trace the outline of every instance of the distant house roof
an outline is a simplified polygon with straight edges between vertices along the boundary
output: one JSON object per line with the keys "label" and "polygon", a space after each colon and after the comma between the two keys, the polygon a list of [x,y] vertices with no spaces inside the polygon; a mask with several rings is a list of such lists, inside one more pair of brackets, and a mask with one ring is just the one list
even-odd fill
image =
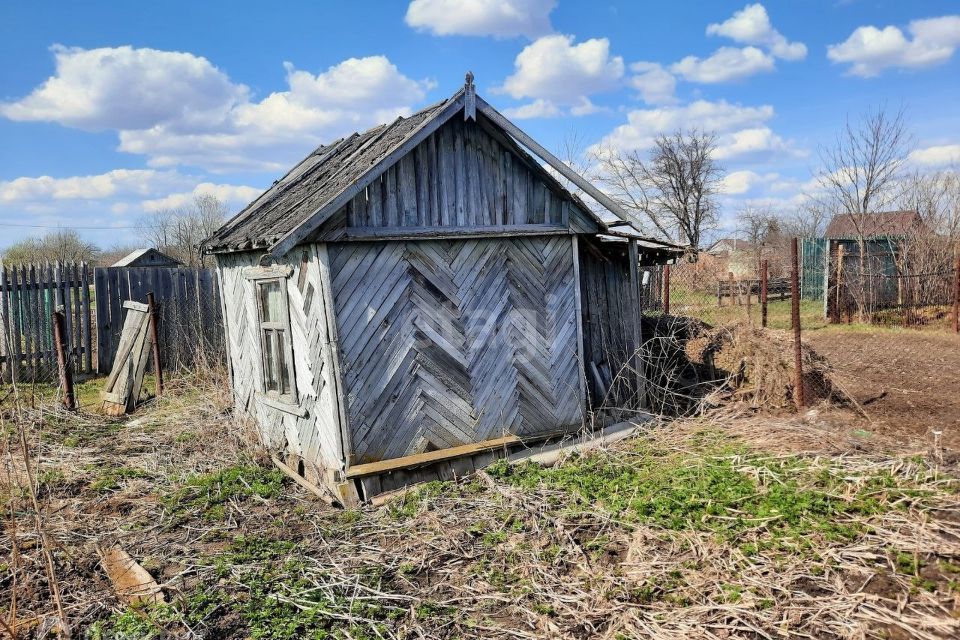
{"label": "distant house roof", "polygon": [[746,241],[734,238],[723,238],[710,245],[706,252],[710,254],[724,253],[730,251],[748,251],[754,248],[752,244]]}
{"label": "distant house roof", "polygon": [[111,266],[115,267],[132,266],[173,266],[183,264],[179,261],[153,248],[143,248],[134,251],[117,261]]}
{"label": "distant house roof", "polygon": [[838,214],[833,217],[825,233],[826,238],[847,238],[858,237],[861,233],[865,237],[881,237],[906,235],[922,227],[923,222],[917,211],[890,211],[873,213],[860,217],[855,217],[850,214]]}

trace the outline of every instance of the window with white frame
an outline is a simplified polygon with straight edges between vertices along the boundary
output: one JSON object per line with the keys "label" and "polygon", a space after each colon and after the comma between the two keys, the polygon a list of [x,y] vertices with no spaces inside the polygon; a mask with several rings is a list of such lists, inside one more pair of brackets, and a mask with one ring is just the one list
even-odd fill
{"label": "window with white frame", "polygon": [[269,397],[285,402],[296,403],[297,399],[290,327],[289,310],[286,283],[289,271],[274,268],[252,269],[249,277],[253,280],[258,314],[263,392]]}

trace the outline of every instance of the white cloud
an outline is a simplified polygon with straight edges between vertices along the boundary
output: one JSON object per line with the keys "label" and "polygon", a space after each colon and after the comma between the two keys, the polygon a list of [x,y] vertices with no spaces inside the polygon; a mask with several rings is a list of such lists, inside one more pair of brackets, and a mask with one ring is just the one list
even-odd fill
{"label": "white cloud", "polygon": [[644,102],[654,105],[670,104],[676,101],[675,93],[676,83],[675,77],[658,63],[648,62],[637,62],[630,65],[630,70],[635,74],[630,79],[630,85],[638,91]]}
{"label": "white cloud", "polygon": [[719,83],[742,79],[759,73],[773,71],[775,67],[774,57],[755,47],[749,46],[744,48],[728,47],[721,47],[710,56],[704,59],[694,56],[688,56],[671,66],[671,71],[692,82],[705,83]]}
{"label": "white cloud", "polygon": [[913,39],[907,37],[897,26],[887,26],[882,29],[872,26],[860,26],[842,43],[828,46],[828,58],[835,63],[850,64],[849,74],[871,78],[887,68],[918,68],[940,64],[949,60],[960,44],[960,16],[955,15],[911,21],[907,28]]}
{"label": "white cloud", "polygon": [[248,91],[245,86],[232,83],[227,76],[204,58],[187,53],[132,48],[128,46],[87,50],[56,45],[52,47],[57,72],[27,96],[18,101],[0,104],[0,115],[16,121],[48,121],[87,130],[120,129],[142,129],[173,122],[180,130],[188,130],[218,122],[234,106],[247,99]]}
{"label": "white cloud", "polygon": [[0,203],[6,204],[74,200],[102,200],[117,197],[145,197],[169,190],[182,188],[191,182],[190,178],[175,172],[166,171],[117,169],[103,174],[57,178],[49,176],[29,177],[22,177],[0,183]]}
{"label": "white cloud", "polygon": [[286,64],[289,91],[274,92],[258,103],[248,102],[236,106],[226,117],[221,128],[197,133],[181,133],[172,127],[159,126],[146,130],[120,132],[120,150],[148,156],[150,167],[169,167],[181,164],[201,166],[213,171],[252,169],[283,170],[317,144],[411,113],[410,104],[422,100],[432,83],[412,80],[401,73],[385,56],[348,59],[317,75],[295,69],[290,63]]}
{"label": "white cloud", "polygon": [[954,144],[950,145],[938,145],[912,151],[909,155],[908,160],[911,164],[923,167],[942,167],[960,164],[960,144]]}
{"label": "white cloud", "polygon": [[721,182],[721,191],[728,195],[738,195],[746,193],[752,190],[759,185],[772,183],[780,177],[777,173],[760,174],[749,170],[739,170],[728,173]]}
{"label": "white cloud", "polygon": [[0,106],[0,114],[15,120],[43,120],[86,129],[115,129],[120,137],[119,150],[147,156],[148,165],[159,169],[189,164],[213,171],[238,170],[282,170],[320,143],[409,113],[412,105],[422,100],[434,83],[409,79],[383,55],[348,59],[316,75],[286,64],[288,90],[273,93],[258,102],[252,101],[246,86],[235,84],[203,58],[190,54],[124,47],[91,50],[56,48],[57,73],[25,98]]}
{"label": "white cloud", "polygon": [[807,55],[807,47],[802,42],[789,42],[771,23],[765,7],[760,2],[746,6],[722,23],[709,24],[705,32],[709,35],[717,35],[729,38],[739,43],[765,47],[773,56],[786,60],[801,60]]}
{"label": "white cloud", "polygon": [[807,154],[799,150],[794,149],[792,145],[775,133],[768,126],[743,129],[720,136],[717,143],[716,155],[717,159],[739,158],[743,160],[748,159],[760,159],[774,155],[798,157],[802,157]]}
{"label": "white cloud", "polygon": [[204,182],[197,185],[192,190],[188,191],[170,194],[161,198],[144,200],[141,204],[145,211],[155,211],[165,209],[174,209],[191,203],[195,197],[205,195],[212,195],[228,205],[231,210],[238,210],[251,202],[264,191],[259,188],[244,186]]}
{"label": "white cloud", "polygon": [[550,101],[542,99],[538,99],[534,101],[517,107],[508,108],[503,110],[504,115],[509,118],[514,119],[551,118],[562,115],[562,111],[557,105]]}
{"label": "white cloud", "polygon": [[95,221],[103,221],[106,211],[113,213],[106,219],[111,224],[115,223],[115,217],[135,217],[144,212],[180,206],[192,200],[195,195],[207,194],[216,196],[235,212],[263,192],[261,188],[242,185],[216,184],[174,171],[161,171],[149,169],[118,169],[101,174],[55,178],[50,176],[22,177],[0,183],[0,216],[9,216],[24,212],[40,213],[55,216],[58,223],[83,225]]}
{"label": "white cloud", "polygon": [[773,106],[746,107],[722,101],[714,102],[699,100],[688,105],[634,110],[627,113],[627,123],[616,128],[597,145],[593,150],[612,149],[626,151],[651,148],[656,136],[661,133],[671,132],[679,128],[686,129],[695,128],[720,134],[746,129],[763,127],[765,122],[774,116]]}
{"label": "white cloud", "polygon": [[516,58],[514,73],[507,78],[499,90],[519,99],[527,98],[549,101],[559,106],[580,105],[579,113],[583,113],[584,100],[587,96],[616,88],[624,74],[624,62],[620,56],[610,56],[608,39],[592,39],[574,45],[574,36],[553,35],[540,38],[523,49]]}
{"label": "white cloud", "polygon": [[556,0],[413,0],[408,7],[405,17],[406,23],[411,27],[437,35],[491,36],[501,38],[524,36],[532,39],[551,32],[549,14],[556,5]]}

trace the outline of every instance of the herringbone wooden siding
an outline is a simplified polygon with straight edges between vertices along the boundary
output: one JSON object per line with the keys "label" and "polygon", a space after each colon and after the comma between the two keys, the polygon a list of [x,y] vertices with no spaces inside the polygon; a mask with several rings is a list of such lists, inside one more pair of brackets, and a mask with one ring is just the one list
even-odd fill
{"label": "herringbone wooden siding", "polygon": [[316,244],[297,248],[289,256],[294,272],[287,280],[296,385],[299,397],[299,407],[306,410],[305,418],[281,411],[256,400],[254,392],[263,391],[262,363],[257,311],[253,282],[243,276],[243,268],[256,265],[260,254],[252,253],[220,255],[218,261],[224,299],[226,331],[236,407],[253,418],[266,445],[274,450],[292,453],[328,469],[342,469],[343,463],[339,420],[332,377],[330,343],[323,306],[324,299]]}
{"label": "herringbone wooden siding", "polygon": [[493,240],[350,243],[329,245],[332,283],[351,439],[351,463],[375,461],[494,438],[504,434],[533,435],[580,427],[583,407],[578,360],[574,265],[570,236]]}

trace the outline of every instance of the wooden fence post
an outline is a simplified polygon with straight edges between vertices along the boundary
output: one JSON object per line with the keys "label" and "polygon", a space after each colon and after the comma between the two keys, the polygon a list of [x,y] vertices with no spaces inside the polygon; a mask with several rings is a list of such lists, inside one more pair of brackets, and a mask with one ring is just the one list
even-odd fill
{"label": "wooden fence post", "polygon": [[746,313],[748,322],[752,327],[752,314],[751,301],[752,285],[753,281],[749,278],[746,282]]}
{"label": "wooden fence post", "polygon": [[51,315],[53,340],[58,369],[60,383],[64,391],[63,403],[65,408],[69,410],[75,410],[76,406],[72,374],[65,350],[64,337],[65,333],[64,322],[64,314],[59,311],[53,311]]}
{"label": "wooden fence post", "polygon": [[791,245],[791,316],[794,339],[795,381],[795,399],[798,409],[802,409],[805,404],[803,381],[801,339],[800,309],[798,267],[798,239],[793,237]]}
{"label": "wooden fence post", "polygon": [[831,321],[835,323],[839,323],[841,318],[841,303],[844,298],[842,294],[843,288],[843,275],[844,251],[844,245],[839,243],[838,248],[836,274],[836,282],[837,292],[836,292],[834,309],[831,315]]}
{"label": "wooden fence post", "polygon": [[728,271],[728,291],[730,298],[730,306],[734,306],[735,302],[735,296],[734,275],[732,271]]}
{"label": "wooden fence post", "polygon": [[669,315],[670,311],[670,265],[665,265],[663,272],[663,286],[664,290],[663,301],[664,308],[663,311],[664,315]]}
{"label": "wooden fence post", "polygon": [[761,324],[763,328],[766,328],[768,324],[768,260],[764,259],[761,264],[760,300],[761,306]]}
{"label": "wooden fence post", "polygon": [[155,371],[155,393],[157,397],[161,396],[163,389],[163,378],[162,367],[160,357],[160,350],[158,334],[158,315],[153,292],[147,292],[147,299],[149,322],[150,338],[152,345],[152,353]]}

